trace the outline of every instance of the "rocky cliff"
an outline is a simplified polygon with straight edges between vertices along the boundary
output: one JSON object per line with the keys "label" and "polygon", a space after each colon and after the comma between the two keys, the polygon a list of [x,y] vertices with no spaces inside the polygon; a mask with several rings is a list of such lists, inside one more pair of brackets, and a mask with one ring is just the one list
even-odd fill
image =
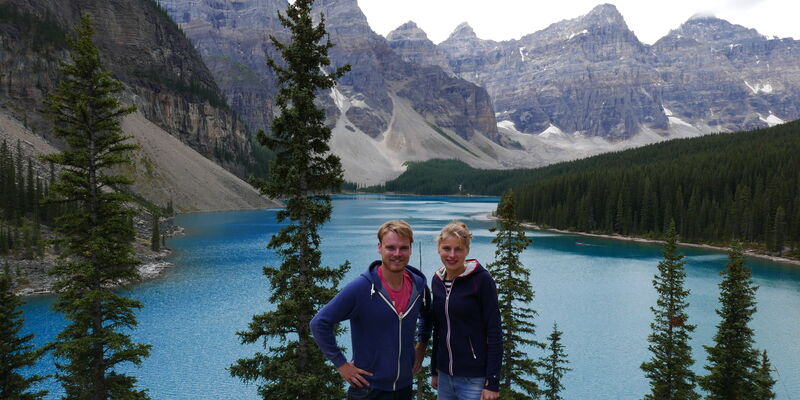
{"label": "rocky cliff", "polygon": [[449,64],[446,54],[435,45],[432,41],[428,39],[427,34],[412,21],[409,21],[388,34],[386,38],[391,48],[406,61],[423,66],[428,65],[437,66],[450,75],[455,75]]}
{"label": "rocky cliff", "polygon": [[[249,132],[225,103],[211,74],[196,51],[180,30],[153,0],[79,0],[64,2],[53,0],[34,0],[25,2],[0,0],[0,107],[0,111],[22,122],[23,127],[59,146],[59,142],[50,136],[50,123],[41,110],[46,94],[58,81],[58,61],[68,58],[66,37],[82,13],[92,14],[96,29],[95,42],[100,49],[105,66],[126,86],[123,102],[137,104],[140,114],[160,129],[148,130],[154,134],[170,134],[198,153],[221,164],[231,171],[243,176],[252,162]],[[161,202],[168,199],[150,199]],[[227,207],[222,203],[216,209]]]}
{"label": "rocky cliff", "polygon": [[753,129],[800,118],[800,42],[792,39],[766,38],[754,30],[739,26],[717,18],[693,18],[652,45],[652,51],[657,55],[655,66],[664,83],[659,88],[664,104],[672,118],[679,118],[705,132]]}
{"label": "rocky cliff", "polygon": [[606,4],[596,7],[584,16],[555,23],[544,29],[516,40],[497,42],[479,39],[467,24],[460,25],[434,52],[422,40],[423,34],[407,23],[388,35],[391,45],[407,59],[430,65],[440,65],[442,52],[454,74],[486,88],[493,100],[503,131],[543,134],[544,140],[555,135],[575,140],[600,138],[612,143],[643,143],[670,137],[757,128],[800,117],[798,97],[798,69],[800,58],[798,42],[790,39],[766,38],[755,31],[714,18],[693,18],[651,46],[641,43],[628,28],[615,6]]}
{"label": "rocky cliff", "polygon": [[[343,158],[346,180],[362,183],[378,183],[402,173],[404,161],[426,159],[434,157],[457,158],[486,167],[502,167],[495,150],[506,145],[498,134],[491,99],[486,91],[473,83],[452,76],[438,67],[425,67],[406,61],[390,48],[386,40],[372,31],[355,0],[324,1],[315,2],[315,15],[324,14],[331,41],[337,45],[329,51],[334,67],[350,63],[351,69],[328,96],[320,96],[320,104],[325,107],[334,131],[332,150]],[[285,42],[287,34],[277,21],[277,12],[285,9],[288,2],[276,0],[247,0],[232,2],[173,0],[161,0],[161,4],[183,28],[208,64],[233,108],[255,129],[266,129],[273,114],[271,107],[276,87],[274,75],[266,66],[266,57],[280,58],[266,38],[271,35]]]}
{"label": "rocky cliff", "polygon": [[518,131],[538,134],[552,125],[566,132],[582,132],[589,136],[599,136],[615,140],[627,138],[637,133],[642,125],[655,129],[666,129],[667,120],[660,108],[660,100],[656,94],[642,90],[643,83],[658,79],[658,75],[651,65],[654,57],[629,29],[615,7],[603,4],[582,17],[557,23],[543,30],[515,40],[500,42],[480,40],[468,25],[462,24],[438,47],[446,53],[451,67],[458,75],[487,88],[494,101],[500,120],[512,121]]}

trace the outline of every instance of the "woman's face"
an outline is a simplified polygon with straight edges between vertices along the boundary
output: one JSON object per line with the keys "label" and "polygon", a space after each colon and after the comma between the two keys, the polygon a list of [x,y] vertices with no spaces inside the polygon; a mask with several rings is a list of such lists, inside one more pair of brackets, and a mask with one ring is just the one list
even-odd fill
{"label": "woman's face", "polygon": [[465,267],[465,260],[468,254],[469,250],[459,238],[454,236],[449,236],[440,240],[438,247],[438,252],[442,262],[448,271],[448,275],[457,275],[464,271]]}

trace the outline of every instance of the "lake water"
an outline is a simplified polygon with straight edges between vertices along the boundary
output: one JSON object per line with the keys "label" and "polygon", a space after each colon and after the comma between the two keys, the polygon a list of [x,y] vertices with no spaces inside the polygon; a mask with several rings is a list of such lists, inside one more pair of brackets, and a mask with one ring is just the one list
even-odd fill
{"label": "lake water", "polygon": [[[140,326],[133,334],[136,342],[153,344],[152,354],[139,368],[129,367],[124,370],[138,377],[140,388],[148,388],[152,399],[257,399],[255,385],[247,385],[229,376],[226,368],[238,358],[252,355],[259,346],[240,346],[235,331],[244,329],[253,315],[268,308],[267,281],[260,272],[263,265],[278,265],[279,261],[265,246],[271,235],[279,230],[274,210],[179,215],[176,222],[187,229],[185,236],[168,240],[176,267],[167,271],[165,277],[131,287],[125,294],[142,302],[145,308],[138,314]],[[649,309],[657,297],[651,283],[660,255],[659,246],[531,231],[534,243],[523,255],[524,264],[532,270],[538,339],[543,341],[557,321],[573,370],[565,376],[565,400],[611,399],[640,399],[649,389],[639,365],[649,357],[646,340],[652,315]],[[325,265],[337,265],[348,259],[354,264],[346,280],[356,277],[377,256],[375,230],[385,220],[402,217],[414,227],[416,244],[411,264],[420,265],[427,276],[439,264],[432,238],[450,219],[459,218],[470,226],[475,236],[470,255],[486,265],[494,259],[493,234],[487,230],[494,224],[486,216],[495,208],[497,198],[464,198],[363,195],[336,197],[333,218],[322,230]],[[748,259],[755,283],[761,288],[757,291],[758,310],[751,325],[756,330],[756,347],[767,350],[776,370],[778,400],[799,399],[800,393],[800,268]],[[697,372],[702,374],[707,355],[701,345],[711,345],[716,323],[719,274],[726,262],[726,254],[681,247],[688,260],[686,285],[690,290],[689,322],[698,325],[692,343]],[[36,333],[36,345],[53,339],[64,324],[60,316],[49,310],[53,297],[30,298],[25,305],[26,332]],[[44,359],[36,368],[37,373],[53,373],[52,359]],[[59,398],[60,388],[52,378],[43,385],[52,392],[48,398]],[[533,357],[541,356],[540,350],[531,350]],[[349,347],[349,335],[342,341]]]}

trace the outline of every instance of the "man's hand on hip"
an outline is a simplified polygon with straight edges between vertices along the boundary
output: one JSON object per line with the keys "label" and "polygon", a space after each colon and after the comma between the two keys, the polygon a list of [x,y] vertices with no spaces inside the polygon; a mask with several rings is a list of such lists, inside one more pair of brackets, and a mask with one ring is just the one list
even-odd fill
{"label": "man's hand on hip", "polygon": [[340,375],[343,379],[352,385],[359,388],[369,386],[368,382],[364,376],[372,376],[372,373],[361,369],[356,367],[352,362],[346,362],[337,368]]}

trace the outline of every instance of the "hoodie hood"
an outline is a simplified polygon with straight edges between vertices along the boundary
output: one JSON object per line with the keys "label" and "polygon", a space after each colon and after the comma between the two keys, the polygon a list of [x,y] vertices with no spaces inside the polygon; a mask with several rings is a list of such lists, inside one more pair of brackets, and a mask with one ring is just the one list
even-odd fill
{"label": "hoodie hood", "polygon": [[[465,277],[472,274],[480,272],[485,270],[476,259],[469,259],[465,261],[466,269],[457,277]],[[444,280],[445,276],[446,267],[442,266],[437,270],[435,274],[439,279]]]}
{"label": "hoodie hood", "polygon": [[[382,288],[382,285],[378,276],[377,272],[377,268],[383,264],[380,260],[374,260],[370,265],[366,271],[362,272],[361,276],[369,281],[378,288]],[[405,270],[412,274],[412,279],[415,275],[420,278],[425,282],[425,277],[423,273],[416,268],[409,265],[405,265]]]}
{"label": "hoodie hood", "polygon": [[[416,268],[409,265],[407,265],[403,268],[411,274],[412,280],[412,288],[411,299],[415,298],[417,294],[421,295],[424,307],[427,307],[429,293],[427,288],[425,276],[421,271]],[[371,297],[375,295],[379,292],[383,292],[384,297],[388,298],[388,292],[384,289],[377,272],[377,268],[382,265],[382,261],[377,260],[372,262],[366,271],[362,272],[361,276],[369,282],[370,282],[370,295]]]}

